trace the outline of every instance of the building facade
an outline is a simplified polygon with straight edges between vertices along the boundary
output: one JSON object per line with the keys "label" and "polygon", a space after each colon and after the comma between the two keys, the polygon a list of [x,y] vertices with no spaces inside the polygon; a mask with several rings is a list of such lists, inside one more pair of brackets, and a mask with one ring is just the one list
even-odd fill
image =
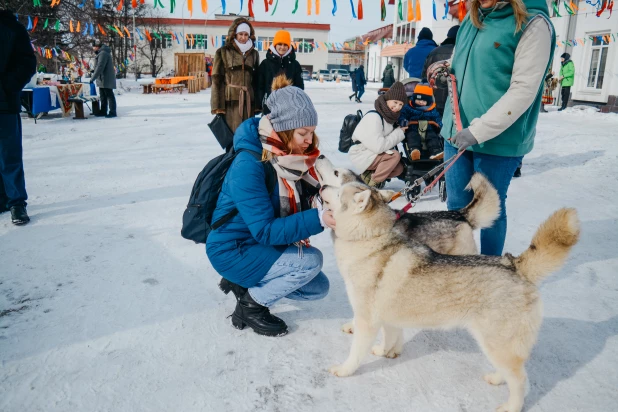
{"label": "building facade", "polygon": [[[598,107],[605,112],[618,112],[618,42],[618,18],[610,15],[609,11],[605,11],[600,17],[596,17],[596,7],[582,1],[578,3],[579,10],[577,14],[570,15],[565,11],[561,12],[562,18],[555,15],[551,18],[555,28],[558,45],[555,50],[552,69],[557,77],[561,68],[560,55],[566,52],[570,54],[575,67],[575,75],[574,84],[571,88],[571,104],[590,104]],[[553,92],[557,104],[560,97],[559,89]]]}
{"label": "building facade", "polygon": [[[163,67],[162,72],[171,72],[174,68],[174,53],[200,53],[214,57],[216,50],[224,45],[227,39],[228,30],[234,19],[241,17],[234,15],[215,15],[215,19],[203,20],[205,19],[173,18],[144,19],[143,24],[147,26],[161,27],[161,31],[165,33],[172,32],[178,34],[178,39],[174,39],[170,36],[163,36],[161,40],[150,42],[156,47],[160,47],[163,60]],[[315,47],[316,43],[327,42],[330,30],[330,24],[302,23],[272,22],[252,21],[257,41],[256,48],[259,52],[261,60],[265,58],[268,49],[272,43],[275,33],[280,30],[286,30],[290,32],[296,47],[297,59],[301,66],[309,71],[327,69],[328,52],[324,47],[319,48]],[[246,16],[241,16],[250,20],[254,20]],[[138,56],[142,61],[144,56]]]}

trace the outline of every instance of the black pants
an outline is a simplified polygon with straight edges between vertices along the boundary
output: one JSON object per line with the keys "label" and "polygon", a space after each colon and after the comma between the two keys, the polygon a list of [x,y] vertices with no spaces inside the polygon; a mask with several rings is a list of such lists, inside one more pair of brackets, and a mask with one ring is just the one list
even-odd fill
{"label": "black pants", "polygon": [[116,102],[114,94],[113,89],[107,88],[100,88],[100,109],[102,115],[108,115],[108,104],[109,106],[109,115],[116,115]]}
{"label": "black pants", "polygon": [[562,99],[562,104],[561,109],[566,109],[569,99],[571,86],[565,86],[567,87],[562,87],[561,95]]}

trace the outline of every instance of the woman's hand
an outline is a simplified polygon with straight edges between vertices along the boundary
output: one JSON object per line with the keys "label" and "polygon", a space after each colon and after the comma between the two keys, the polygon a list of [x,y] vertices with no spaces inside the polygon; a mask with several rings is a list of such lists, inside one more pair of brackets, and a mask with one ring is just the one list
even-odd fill
{"label": "woman's hand", "polygon": [[336,227],[336,222],[333,216],[333,212],[330,210],[326,210],[323,212],[322,219],[323,223],[328,227],[334,230]]}

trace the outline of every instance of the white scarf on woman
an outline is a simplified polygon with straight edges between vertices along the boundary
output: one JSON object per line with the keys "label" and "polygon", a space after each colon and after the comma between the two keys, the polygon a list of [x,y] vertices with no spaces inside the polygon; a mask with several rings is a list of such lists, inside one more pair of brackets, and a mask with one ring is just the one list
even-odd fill
{"label": "white scarf on woman", "polygon": [[246,52],[247,52],[253,48],[253,43],[251,39],[247,39],[249,40],[245,43],[244,44],[239,42],[237,39],[234,39],[235,42],[239,49],[244,56]]}

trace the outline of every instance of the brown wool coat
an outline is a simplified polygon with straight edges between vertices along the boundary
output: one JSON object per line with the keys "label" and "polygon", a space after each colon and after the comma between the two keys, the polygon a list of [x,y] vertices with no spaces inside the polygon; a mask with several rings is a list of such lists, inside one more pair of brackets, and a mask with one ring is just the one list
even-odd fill
{"label": "brown wool coat", "polygon": [[[257,106],[255,101],[259,60],[259,54],[255,48],[256,41],[255,32],[250,22],[244,18],[237,18],[230,27],[225,45],[216,51],[212,73],[211,107],[212,115],[224,110],[226,122],[233,132],[245,120],[253,116]],[[255,46],[243,56],[234,40],[236,29],[243,22],[250,26],[250,38]],[[250,111],[247,113],[245,102],[241,116],[240,109],[240,100],[241,90],[230,85],[247,87],[251,103]]]}

